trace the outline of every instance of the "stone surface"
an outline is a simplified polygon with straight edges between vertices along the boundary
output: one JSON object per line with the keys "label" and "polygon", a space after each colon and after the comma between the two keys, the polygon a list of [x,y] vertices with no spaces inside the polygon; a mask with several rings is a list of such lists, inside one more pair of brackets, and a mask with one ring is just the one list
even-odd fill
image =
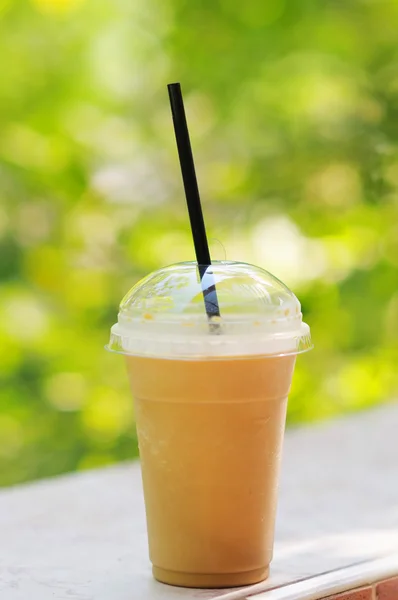
{"label": "stone surface", "polygon": [[337,595],[329,596],[323,600],[374,600],[374,592],[373,587],[368,586],[365,588],[359,589],[357,590],[347,591]]}
{"label": "stone surface", "polygon": [[[398,571],[398,553],[370,560],[309,577],[265,591],[257,591],[255,596],[256,600],[320,600],[341,599],[339,595],[344,594],[364,593],[366,597],[370,592],[371,600],[376,600],[375,592],[377,584],[394,578]],[[221,600],[241,600],[241,597],[232,592],[223,595]],[[246,595],[252,597],[252,587]]]}
{"label": "stone surface", "polygon": [[398,405],[390,404],[380,409],[314,427],[306,427],[287,432],[285,445],[274,557],[271,576],[266,585],[232,592],[183,590],[161,585],[152,580],[148,559],[141,482],[138,463],[79,474],[4,490],[0,494],[0,598],[6,600],[175,600],[189,598],[209,599],[224,594],[229,598],[242,598],[262,590],[398,551]]}

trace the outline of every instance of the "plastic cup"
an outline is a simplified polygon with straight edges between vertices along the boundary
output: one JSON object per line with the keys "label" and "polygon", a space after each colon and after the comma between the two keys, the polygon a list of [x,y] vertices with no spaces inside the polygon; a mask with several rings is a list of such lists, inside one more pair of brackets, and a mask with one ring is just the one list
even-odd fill
{"label": "plastic cup", "polygon": [[[248,264],[232,262],[216,262],[211,265],[201,281],[197,263],[183,263],[167,267],[151,274],[132,288],[122,301],[117,324],[112,327],[109,349],[126,355],[127,368],[134,400],[142,471],[150,554],[154,577],[161,582],[186,587],[230,587],[256,583],[267,577],[272,556],[279,470],[288,396],[297,355],[312,348],[309,328],[302,320],[300,302],[286,286],[266,271]],[[204,309],[203,293],[211,294],[215,284],[221,316],[211,320],[211,327]]]}

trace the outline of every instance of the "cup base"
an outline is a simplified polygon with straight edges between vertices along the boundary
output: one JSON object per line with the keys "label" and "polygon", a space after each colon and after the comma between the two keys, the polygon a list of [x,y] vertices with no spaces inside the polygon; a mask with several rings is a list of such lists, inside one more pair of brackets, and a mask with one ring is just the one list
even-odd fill
{"label": "cup base", "polygon": [[269,572],[269,566],[249,571],[232,573],[209,574],[195,573],[188,573],[169,570],[154,566],[152,568],[153,576],[158,581],[170,585],[189,588],[221,588],[236,587],[254,584],[267,579]]}

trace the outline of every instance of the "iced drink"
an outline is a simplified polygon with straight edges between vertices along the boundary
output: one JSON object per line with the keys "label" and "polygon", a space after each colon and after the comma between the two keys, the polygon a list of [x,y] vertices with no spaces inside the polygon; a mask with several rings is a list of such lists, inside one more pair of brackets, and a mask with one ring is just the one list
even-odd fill
{"label": "iced drink", "polygon": [[[143,479],[150,553],[155,578],[169,584],[192,587],[227,587],[255,583],[267,577],[272,555],[279,469],[288,395],[297,354],[310,348],[309,329],[302,321],[297,299],[284,285],[263,270],[237,263],[212,264],[212,276],[216,281],[221,314],[219,334],[211,334],[202,303],[202,288],[193,264],[174,265],[168,273],[159,272],[132,290],[122,302],[118,325],[114,326],[110,347],[125,354],[134,401]],[[133,307],[141,314],[137,320]]]}
{"label": "iced drink", "polygon": [[127,357],[128,370],[134,397],[147,513],[150,554],[156,579],[172,584],[196,587],[223,587],[253,583],[266,578],[272,554],[277,485],[288,393],[295,361],[294,356],[272,358],[262,357],[247,357],[212,360],[164,360],[135,357]]}

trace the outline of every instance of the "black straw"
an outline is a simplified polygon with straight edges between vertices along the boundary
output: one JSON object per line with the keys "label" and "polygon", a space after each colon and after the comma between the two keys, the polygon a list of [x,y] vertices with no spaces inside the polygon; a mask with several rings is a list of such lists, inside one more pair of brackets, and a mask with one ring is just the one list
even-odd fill
{"label": "black straw", "polygon": [[175,133],[184,187],[197,262],[201,279],[206,311],[209,318],[220,315],[216,290],[213,278],[209,281],[209,285],[205,285],[206,274],[211,275],[207,270],[211,264],[211,260],[200,198],[190,140],[180,83],[167,84],[168,89]]}

